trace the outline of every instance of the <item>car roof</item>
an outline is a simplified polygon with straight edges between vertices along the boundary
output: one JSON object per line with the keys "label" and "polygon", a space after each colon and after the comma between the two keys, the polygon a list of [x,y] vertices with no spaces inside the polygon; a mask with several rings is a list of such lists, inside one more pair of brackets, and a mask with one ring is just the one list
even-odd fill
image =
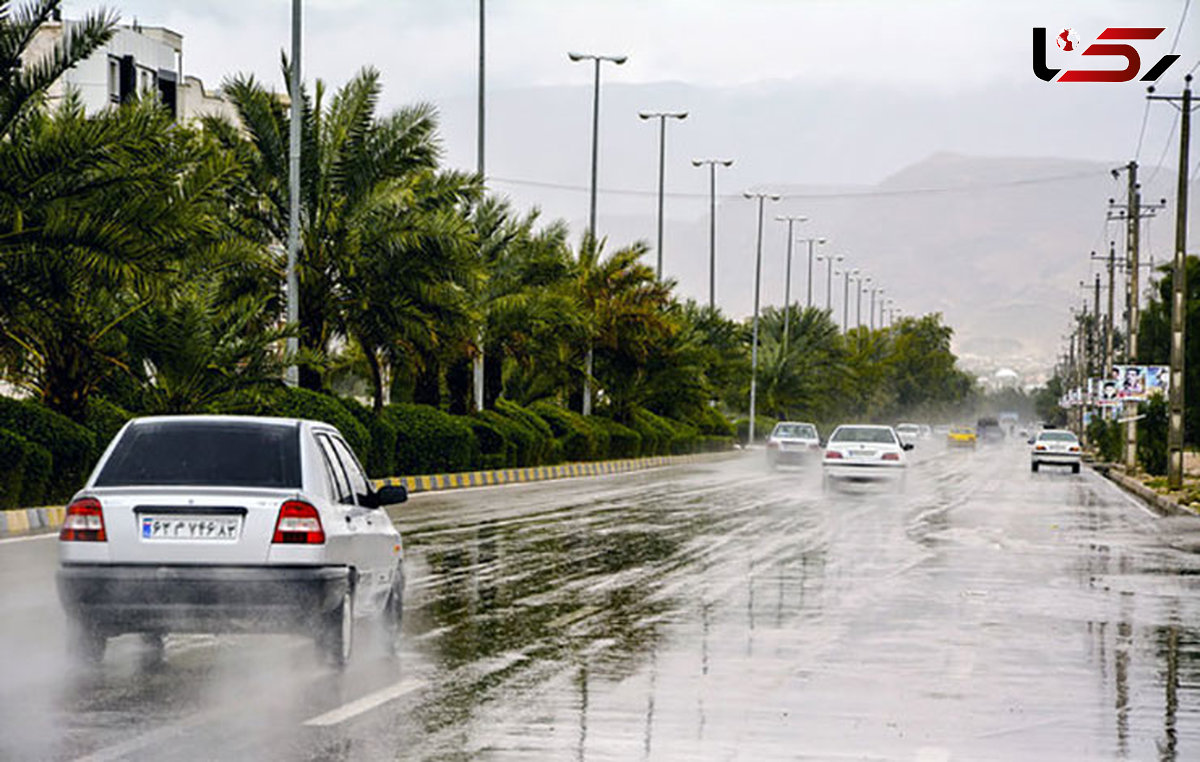
{"label": "car roof", "polygon": [[815,424],[809,422],[801,421],[779,421],[775,426],[790,425],[797,426],[801,425],[808,426],[815,426]]}
{"label": "car roof", "polygon": [[875,429],[890,430],[894,428],[888,425],[870,424],[842,424],[837,427],[838,429],[847,428],[856,428]]}
{"label": "car roof", "polygon": [[177,422],[234,422],[276,426],[297,426],[305,424],[312,426],[322,426],[330,428],[337,428],[326,423],[308,419],[290,418],[265,416],[196,414],[168,415],[137,417],[130,421],[130,425],[140,425],[154,423]]}

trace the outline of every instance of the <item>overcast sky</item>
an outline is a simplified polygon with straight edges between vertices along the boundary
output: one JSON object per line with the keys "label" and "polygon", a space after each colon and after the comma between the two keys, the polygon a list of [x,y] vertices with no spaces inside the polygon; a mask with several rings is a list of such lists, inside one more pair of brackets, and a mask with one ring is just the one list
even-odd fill
{"label": "overcast sky", "polygon": [[[627,64],[603,67],[599,228],[653,241],[653,198],[648,196],[657,185],[657,133],[636,118],[639,109],[688,109],[689,120],[671,126],[667,152],[667,254],[706,247],[707,176],[687,163],[697,156],[737,157],[721,181],[730,247],[747,250],[754,245],[751,212],[737,194],[753,186],[870,186],[944,151],[973,156],[1082,160],[1110,166],[1136,158],[1148,169],[1175,161],[1177,113],[1164,103],[1147,108],[1144,83],[1069,84],[1041,82],[1031,71],[1031,27],[1071,28],[1084,47],[1111,26],[1166,27],[1158,41],[1138,43],[1143,72],[1173,47],[1182,57],[1159,82],[1162,89],[1178,93],[1184,72],[1200,64],[1200,3],[1184,13],[1188,0],[488,0],[488,171],[492,188],[582,229],[586,213],[591,96],[591,67],[567,61],[567,50],[630,56]],[[447,165],[474,169],[478,0],[305,0],[303,76],[337,87],[367,63],[382,70],[382,112],[423,99],[440,108]],[[184,35],[184,69],[213,88],[236,72],[251,73],[281,90],[280,52],[289,45],[291,0],[107,0],[125,21],[170,28]],[[702,297],[707,279],[698,254],[695,262],[668,259],[668,270],[687,295]],[[1061,231],[1061,251],[1101,248],[1107,234],[1100,205],[1094,227]],[[736,315],[750,310],[745,268],[732,261],[722,305]],[[1052,68],[1113,68],[1113,62],[1060,52],[1050,43],[1046,59]],[[1084,257],[1059,285],[1072,295],[1094,266]],[[100,3],[65,0],[66,16],[76,18]],[[1063,172],[1061,166],[1033,164],[1032,177]],[[767,245],[782,248],[782,233],[772,226]],[[808,213],[811,207],[798,202],[787,213]],[[866,267],[877,252],[855,254]],[[911,310],[927,309],[910,296]],[[926,213],[937,219],[935,198]],[[1106,185],[1097,194],[1120,194]]]}

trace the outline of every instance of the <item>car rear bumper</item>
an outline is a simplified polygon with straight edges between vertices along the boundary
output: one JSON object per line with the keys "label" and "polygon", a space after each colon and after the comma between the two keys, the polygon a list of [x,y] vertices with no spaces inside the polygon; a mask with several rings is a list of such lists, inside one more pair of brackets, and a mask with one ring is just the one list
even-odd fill
{"label": "car rear bumper", "polygon": [[1056,465],[1075,465],[1081,463],[1081,457],[1079,454],[1059,453],[1038,453],[1031,456],[1031,462],[1039,464]]}
{"label": "car rear bumper", "polygon": [[824,475],[830,479],[846,481],[877,481],[896,480],[904,477],[906,470],[905,465],[885,465],[877,463],[850,465],[843,464],[833,465],[826,463],[823,468]]}
{"label": "car rear bumper", "polygon": [[284,632],[310,629],[321,614],[333,609],[352,586],[352,571],[346,566],[306,567],[261,567],[68,564],[60,568],[57,577],[58,594],[67,614],[109,635],[133,631],[220,632],[231,631]]}
{"label": "car rear bumper", "polygon": [[771,449],[767,451],[767,457],[770,462],[777,464],[800,464],[810,462],[817,458],[822,452],[820,448],[809,448],[786,449]]}

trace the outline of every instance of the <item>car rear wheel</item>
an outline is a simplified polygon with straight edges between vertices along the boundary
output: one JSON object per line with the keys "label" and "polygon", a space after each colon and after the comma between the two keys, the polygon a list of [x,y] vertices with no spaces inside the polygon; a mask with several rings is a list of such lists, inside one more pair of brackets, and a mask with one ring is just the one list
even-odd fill
{"label": "car rear wheel", "polygon": [[1073,474],[1078,474],[1081,470],[1081,465],[1077,463],[1071,465],[1071,469]]}
{"label": "car rear wheel", "polygon": [[347,664],[351,654],[353,638],[353,598],[351,590],[347,590],[342,599],[332,610],[322,616],[317,635],[317,644],[327,661],[337,668],[342,670]]}
{"label": "car rear wheel", "polygon": [[1031,463],[1031,471],[1035,473],[1038,472],[1039,468],[1039,464],[1035,461]]}
{"label": "car rear wheel", "polygon": [[98,665],[103,659],[106,649],[108,638],[88,621],[74,621],[69,625],[68,636],[68,652],[72,658],[85,665]]}

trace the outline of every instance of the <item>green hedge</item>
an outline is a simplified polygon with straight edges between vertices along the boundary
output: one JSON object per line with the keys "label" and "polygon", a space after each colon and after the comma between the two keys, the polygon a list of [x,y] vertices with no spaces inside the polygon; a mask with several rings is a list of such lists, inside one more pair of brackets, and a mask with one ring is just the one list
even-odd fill
{"label": "green hedge", "polygon": [[0,429],[0,508],[10,508],[21,507],[23,481],[27,448],[24,438],[10,431]]}
{"label": "green hedge", "polygon": [[17,433],[25,439],[40,445],[50,452],[52,458],[53,478],[48,486],[46,498],[53,501],[65,500],[82,486],[99,453],[95,437],[90,431],[67,418],[33,401],[0,397],[0,428]]}
{"label": "green hedge", "polygon": [[505,437],[507,457],[505,467],[523,467],[537,465],[541,462],[541,453],[547,448],[547,440],[540,438],[537,432],[515,420],[494,410],[485,410],[474,414],[478,419],[488,423]]}
{"label": "green hedge", "polygon": [[26,448],[24,464],[24,474],[22,486],[20,503],[22,507],[34,507],[44,505],[49,501],[50,487],[53,476],[53,460],[50,451],[35,442],[25,441]]}
{"label": "green hedge", "polygon": [[[593,428],[583,416],[546,401],[539,401],[529,406],[528,410],[545,421],[549,426],[560,446],[563,458],[568,461],[573,462],[593,460],[597,457],[597,437]],[[606,452],[601,452],[600,457],[604,456]]]}
{"label": "green hedge", "polygon": [[370,451],[372,443],[368,430],[346,408],[336,397],[300,388],[284,387],[274,391],[266,400],[258,414],[320,421],[336,427],[359,458],[363,459]]}
{"label": "green hedge", "polygon": [[496,408],[497,412],[524,427],[531,432],[536,442],[535,461],[526,465],[552,465],[562,461],[561,446],[555,438],[552,430],[545,420],[528,410],[510,401],[502,399],[497,401]]}
{"label": "green hedge", "polygon": [[[755,421],[755,442],[763,442],[770,434],[774,427],[778,422],[777,420],[756,414]],[[739,442],[746,443],[749,430],[749,418],[738,418],[734,423],[736,430],[736,437]]]}
{"label": "green hedge", "polygon": [[736,436],[735,426],[722,414],[715,408],[706,406],[688,422],[697,428],[700,435],[704,436],[727,437],[732,438]]}
{"label": "green hedge", "polygon": [[509,466],[514,459],[515,446],[511,444],[499,427],[479,417],[473,416],[463,417],[471,428],[478,446],[479,458],[477,467],[486,470],[498,470]]}
{"label": "green hedge", "polygon": [[395,475],[407,475],[471,470],[479,461],[479,446],[473,430],[466,417],[453,416],[431,406],[415,404],[399,403],[385,407],[383,414],[393,425],[397,433],[395,456]]}
{"label": "green hedge", "polygon": [[642,437],[638,432],[631,428],[603,416],[593,416],[589,421],[598,429],[603,429],[609,439],[608,459],[636,458],[642,454]]}
{"label": "green hedge", "polygon": [[670,455],[673,451],[673,443],[677,435],[675,428],[665,419],[645,409],[638,408],[633,411],[629,425],[642,436],[642,455],[647,456]]}
{"label": "green hedge", "polygon": [[134,417],[131,413],[100,396],[90,396],[88,401],[85,413],[84,425],[95,437],[98,451],[97,455],[102,454],[112,440],[125,424]]}

